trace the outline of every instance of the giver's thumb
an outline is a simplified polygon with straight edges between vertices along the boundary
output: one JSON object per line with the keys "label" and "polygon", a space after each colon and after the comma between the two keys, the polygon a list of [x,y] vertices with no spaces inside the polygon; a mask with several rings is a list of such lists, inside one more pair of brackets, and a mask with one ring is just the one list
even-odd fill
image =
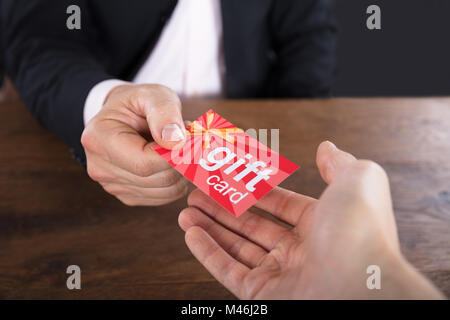
{"label": "giver's thumb", "polygon": [[183,120],[181,112],[181,105],[178,99],[154,99],[148,109],[146,117],[153,138],[157,144],[167,149],[177,149],[183,146],[186,138],[186,134]]}

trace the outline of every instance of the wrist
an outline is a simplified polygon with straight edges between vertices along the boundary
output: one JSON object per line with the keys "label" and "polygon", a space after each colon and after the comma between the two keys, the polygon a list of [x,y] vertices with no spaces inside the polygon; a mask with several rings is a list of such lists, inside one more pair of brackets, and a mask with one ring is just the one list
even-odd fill
{"label": "wrist", "polygon": [[[433,284],[416,270],[403,256],[399,251],[385,250],[381,259],[379,259],[380,263],[379,267],[380,275],[380,287],[369,289],[368,283],[360,296],[364,299],[442,299],[443,295],[439,291]],[[368,272],[367,279],[372,275]]]}

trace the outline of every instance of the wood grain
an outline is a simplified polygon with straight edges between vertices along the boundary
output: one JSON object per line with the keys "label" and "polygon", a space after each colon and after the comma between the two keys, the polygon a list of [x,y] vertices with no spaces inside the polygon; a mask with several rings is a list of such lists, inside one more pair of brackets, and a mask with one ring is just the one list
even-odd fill
{"label": "wood grain", "polygon": [[[169,205],[155,208],[127,207],[103,191],[72,158],[66,147],[54,137],[39,126],[21,103],[0,103],[0,298],[85,299],[113,298],[126,299],[199,299],[234,298],[215,281],[191,255],[184,243],[184,235],[177,225],[177,216],[187,201],[183,199]],[[231,101],[201,100],[184,102],[185,119],[195,119],[211,107],[227,119],[242,128],[280,128],[280,154],[301,165],[301,169],[285,181],[282,186],[316,197],[320,195],[325,186],[321,181],[314,162],[317,145],[327,139],[360,158],[367,158],[379,162],[387,171],[390,177],[401,245],[405,256],[421,271],[426,273],[446,295],[450,293],[450,99],[332,99],[328,100],[255,100]],[[66,267],[72,264],[80,265],[82,272],[82,291],[69,291],[66,287]]]}

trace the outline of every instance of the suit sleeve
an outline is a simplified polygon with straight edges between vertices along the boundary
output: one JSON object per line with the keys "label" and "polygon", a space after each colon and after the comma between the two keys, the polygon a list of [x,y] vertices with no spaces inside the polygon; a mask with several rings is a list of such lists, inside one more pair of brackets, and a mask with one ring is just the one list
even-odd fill
{"label": "suit sleeve", "polygon": [[[106,71],[104,66],[98,61],[103,61],[107,58],[105,54],[97,44],[96,29],[91,20],[88,1],[66,0],[2,0],[3,38],[5,49],[6,73],[10,76],[31,114],[46,128],[52,132],[70,147],[78,160],[82,162],[84,154],[80,141],[81,134],[84,128],[83,117],[83,108],[89,90],[96,84],[104,80],[112,78]],[[67,7],[74,4],[81,8],[81,30],[69,30],[66,25],[66,21],[70,14],[66,13]]]}
{"label": "suit sleeve", "polygon": [[336,40],[337,34],[334,16],[334,0],[290,0],[288,1],[274,1],[272,15],[273,46],[275,53],[274,74],[271,85],[272,95],[276,97],[327,97],[330,93],[335,70]]}

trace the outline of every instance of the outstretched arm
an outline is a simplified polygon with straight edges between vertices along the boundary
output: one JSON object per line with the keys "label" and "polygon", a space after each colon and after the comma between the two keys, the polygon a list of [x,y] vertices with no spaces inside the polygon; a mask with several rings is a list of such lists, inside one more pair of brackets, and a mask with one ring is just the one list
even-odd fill
{"label": "outstretched arm", "polygon": [[[249,210],[237,219],[197,189],[190,195],[188,201],[189,207],[180,213],[179,224],[186,233],[186,243],[193,254],[215,278],[240,299],[390,299],[436,299],[444,297],[432,284],[409,264],[400,252],[387,177],[383,169],[373,162],[355,159],[352,155],[339,150],[332,143],[324,142],[318,149],[317,164],[323,178],[329,185],[318,200],[280,188],[275,188],[258,202],[256,206],[271,214],[275,219],[282,221],[283,225]],[[381,290],[370,290],[367,286],[367,267],[377,265],[381,271]]]}

